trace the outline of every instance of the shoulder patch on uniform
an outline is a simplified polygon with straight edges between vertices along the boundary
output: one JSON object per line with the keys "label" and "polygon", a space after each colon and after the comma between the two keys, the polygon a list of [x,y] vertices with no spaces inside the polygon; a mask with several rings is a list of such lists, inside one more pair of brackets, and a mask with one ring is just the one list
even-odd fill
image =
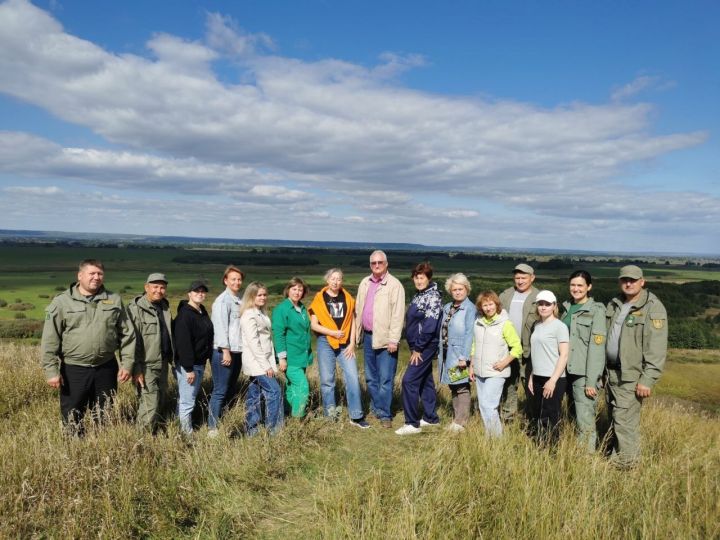
{"label": "shoulder patch on uniform", "polygon": [[605,340],[605,336],[596,334],[595,336],[594,334],[594,341],[596,345],[601,345],[603,344]]}
{"label": "shoulder patch on uniform", "polygon": [[653,327],[658,330],[663,328],[664,324],[664,320],[662,319],[651,319]]}

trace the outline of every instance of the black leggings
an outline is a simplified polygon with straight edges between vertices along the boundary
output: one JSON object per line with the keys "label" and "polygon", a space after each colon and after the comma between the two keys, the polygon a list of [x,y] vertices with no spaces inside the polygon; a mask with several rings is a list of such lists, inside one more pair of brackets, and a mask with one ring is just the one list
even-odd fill
{"label": "black leggings", "polygon": [[543,398],[543,387],[550,377],[546,377],[533,375],[533,392],[534,418],[537,418],[537,435],[540,440],[547,440],[551,442],[556,440],[558,436],[562,399],[566,391],[566,378],[562,377],[557,381],[553,394],[550,398]]}

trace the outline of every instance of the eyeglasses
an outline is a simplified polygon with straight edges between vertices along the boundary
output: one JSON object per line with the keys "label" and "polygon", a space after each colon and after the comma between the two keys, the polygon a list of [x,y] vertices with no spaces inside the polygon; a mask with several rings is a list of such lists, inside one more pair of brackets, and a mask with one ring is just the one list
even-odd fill
{"label": "eyeglasses", "polygon": [[381,265],[386,264],[386,261],[370,261],[370,265],[374,266],[377,265]]}

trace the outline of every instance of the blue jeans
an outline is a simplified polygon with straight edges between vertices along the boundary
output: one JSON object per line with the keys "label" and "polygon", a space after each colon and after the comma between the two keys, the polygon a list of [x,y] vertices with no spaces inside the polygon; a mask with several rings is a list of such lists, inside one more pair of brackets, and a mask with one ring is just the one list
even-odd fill
{"label": "blue jeans", "polygon": [[504,377],[476,377],[475,379],[477,390],[478,402],[481,415],[487,434],[494,437],[499,437],[503,430],[499,415],[498,409],[506,380]]}
{"label": "blue jeans", "polygon": [[335,394],[336,362],[339,362],[344,374],[347,400],[350,418],[354,420],[363,418],[359,380],[355,356],[349,359],[343,354],[347,346],[342,346],[337,349],[332,349],[326,336],[318,336],[316,344],[321,393],[323,404],[324,416],[333,416],[336,405]]}
{"label": "blue jeans", "polygon": [[200,389],[205,369],[205,365],[194,365],[193,370],[195,374],[195,379],[193,384],[189,384],[186,379],[187,371],[179,364],[174,367],[173,372],[177,381],[178,389],[178,398],[176,411],[182,431],[186,433],[192,433],[193,429],[192,424],[192,416],[196,403],[196,399]]}
{"label": "blue jeans", "polygon": [[258,425],[263,417],[261,403],[263,397],[265,402],[265,425],[271,434],[277,433],[283,425],[282,390],[276,378],[265,375],[251,376],[246,396],[246,433],[250,436],[255,435],[258,430]]}
{"label": "blue jeans", "polygon": [[212,371],[213,387],[209,402],[208,429],[216,429],[225,405],[236,394],[236,386],[241,367],[242,354],[238,352],[231,352],[231,362],[230,366],[226,366],[222,365],[222,352],[215,348],[211,360],[211,367]]}
{"label": "blue jeans", "polygon": [[392,420],[391,406],[392,402],[394,380],[397,368],[398,356],[397,352],[389,353],[386,348],[378,349],[372,349],[372,335],[365,333],[364,338],[364,360],[366,381],[371,401],[371,410],[379,420]]}

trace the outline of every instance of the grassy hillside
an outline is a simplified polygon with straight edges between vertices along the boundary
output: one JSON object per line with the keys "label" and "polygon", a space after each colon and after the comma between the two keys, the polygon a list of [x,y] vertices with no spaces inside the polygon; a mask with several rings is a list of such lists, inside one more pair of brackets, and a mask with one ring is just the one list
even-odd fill
{"label": "grassy hillside", "polygon": [[[166,433],[153,438],[137,432],[130,422],[135,411],[134,397],[129,385],[122,386],[111,424],[99,432],[92,429],[84,440],[65,440],[60,436],[57,394],[46,386],[37,363],[38,352],[35,346],[1,343],[0,348],[0,500],[0,537],[106,538],[540,538],[561,535],[576,538],[720,538],[720,423],[717,416],[679,405],[671,399],[650,399],[643,411],[644,463],[630,473],[613,470],[601,456],[585,456],[575,445],[571,430],[567,428],[556,451],[540,450],[514,425],[501,440],[487,440],[475,415],[466,433],[453,437],[442,429],[428,430],[420,436],[401,438],[376,426],[363,432],[343,422],[334,424],[315,419],[289,422],[277,438],[236,436],[242,424],[242,407],[234,408],[226,418],[224,435],[217,439],[207,439],[202,428],[192,445],[182,441],[172,421]],[[697,388],[711,388],[718,403],[718,365],[672,363],[657,392],[662,395],[687,383],[689,396],[697,398]],[[441,392],[440,412],[445,424],[451,411],[446,391]],[[313,401],[317,405],[317,381],[312,368]],[[691,369],[705,376],[681,377]]]}

